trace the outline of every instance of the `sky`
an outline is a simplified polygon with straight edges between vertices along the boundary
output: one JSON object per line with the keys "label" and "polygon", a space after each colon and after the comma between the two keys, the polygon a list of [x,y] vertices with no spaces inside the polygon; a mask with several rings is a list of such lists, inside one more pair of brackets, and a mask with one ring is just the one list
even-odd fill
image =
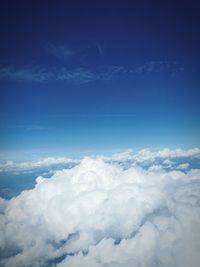
{"label": "sky", "polygon": [[116,1],[112,0],[92,1],[65,0],[55,1],[11,1],[1,1],[0,10],[0,267],[72,267],[76,266],[107,267],[160,267],[198,267],[200,260],[200,118],[200,79],[199,72],[200,66],[199,1]]}
{"label": "sky", "polygon": [[198,147],[200,131],[199,116],[200,85],[199,68],[200,55],[199,51],[200,43],[199,28],[200,22],[198,1],[58,1],[9,1],[1,3],[0,12],[0,148],[3,152],[13,151],[40,151],[40,153],[67,154],[110,152],[121,149],[134,148],[139,149],[144,147],[157,148]]}

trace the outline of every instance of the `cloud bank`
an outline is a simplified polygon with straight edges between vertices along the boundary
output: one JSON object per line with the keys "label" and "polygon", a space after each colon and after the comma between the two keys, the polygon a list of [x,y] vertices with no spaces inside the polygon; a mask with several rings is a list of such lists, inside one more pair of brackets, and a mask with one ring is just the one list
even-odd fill
{"label": "cloud bank", "polygon": [[[167,171],[161,166],[151,165],[148,169],[131,164],[126,168],[117,163],[101,158],[90,158],[86,157],[74,168],[57,171],[51,178],[37,177],[35,189],[24,191],[18,196],[8,201],[0,198],[0,240],[1,258],[0,265],[5,267],[54,266],[61,267],[65,266],[117,267],[134,266],[197,267],[200,261],[199,251],[200,247],[200,169],[192,169],[186,172],[181,170],[171,170]],[[172,155],[170,151],[168,149],[165,153]],[[176,151],[175,155],[183,153],[180,151]],[[127,154],[120,157],[127,158]],[[182,166],[183,170],[188,166]]]}
{"label": "cloud bank", "polygon": [[0,165],[0,173],[26,173],[31,172],[42,169],[43,168],[52,168],[53,166],[66,165],[68,165],[64,167],[69,167],[69,165],[73,165],[78,163],[79,161],[75,159],[71,159],[64,157],[48,157],[43,159],[34,161],[18,162],[11,161],[7,161],[4,163],[1,162]]}
{"label": "cloud bank", "polygon": [[[179,167],[182,169],[186,169],[191,165],[186,161],[199,160],[200,158],[200,148],[194,148],[186,150],[180,149],[171,150],[167,148],[160,150],[143,149],[138,151],[134,151],[130,149],[124,152],[117,153],[110,156],[96,156],[96,158],[99,158],[109,163],[117,163],[121,165],[126,165],[129,167],[138,165],[144,167],[144,164],[151,165],[162,165],[162,167],[178,168],[177,163],[181,160]],[[24,173],[37,170],[46,167],[50,168],[54,166],[64,165],[66,168],[69,166],[65,166],[69,164],[74,165],[80,163],[80,159],[73,159],[65,157],[47,157],[39,160],[22,162],[15,162],[12,160],[4,161],[0,160],[0,173],[4,172],[17,173],[23,172]],[[6,156],[0,153],[1,159],[6,158]]]}

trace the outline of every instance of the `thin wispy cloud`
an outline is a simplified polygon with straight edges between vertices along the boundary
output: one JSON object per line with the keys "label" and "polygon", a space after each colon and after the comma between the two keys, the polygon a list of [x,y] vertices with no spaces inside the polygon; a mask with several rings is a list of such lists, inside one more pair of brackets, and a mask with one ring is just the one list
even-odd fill
{"label": "thin wispy cloud", "polygon": [[87,83],[96,80],[97,78],[96,74],[92,71],[86,68],[79,68],[72,70],[67,69],[67,68],[64,67],[58,71],[56,75],[56,80],[61,81],[73,82],[78,83]]}
{"label": "thin wispy cloud", "polygon": [[0,127],[2,128],[11,130],[15,130],[30,131],[42,131],[48,129],[44,126],[35,124],[25,125],[21,124],[17,124],[15,125],[5,125]]}
{"label": "thin wispy cloud", "polygon": [[30,125],[25,128],[27,132],[28,131],[42,131],[48,129],[46,127],[39,125]]}
{"label": "thin wispy cloud", "polygon": [[74,68],[72,69],[64,67],[60,68],[53,67],[51,68],[39,67],[15,68],[13,65],[8,67],[4,67],[0,69],[0,79],[8,81],[23,82],[34,82],[43,83],[53,81],[61,82],[78,83],[82,84],[94,81],[102,81],[111,80],[115,75],[125,73],[125,68],[121,66],[111,66],[92,69],[82,67],[78,68]]}
{"label": "thin wispy cloud", "polygon": [[17,68],[13,66],[5,66],[7,67],[0,68],[0,79],[9,81],[26,82],[37,82],[41,83],[42,82],[46,82],[50,80],[52,80],[54,75],[52,71],[50,71],[46,68],[40,67],[27,67]]}
{"label": "thin wispy cloud", "polygon": [[77,68],[72,70],[66,69],[68,68],[63,68],[57,71],[55,78],[58,81],[65,81],[75,83],[79,83],[81,84],[90,82],[95,81],[107,81],[113,79],[116,75],[121,74],[125,71],[125,68],[121,66],[108,66],[110,67],[97,68],[94,70],[87,68]]}
{"label": "thin wispy cloud", "polygon": [[53,44],[48,44],[46,49],[49,54],[50,54],[59,60],[63,61],[67,60],[76,54],[75,51],[66,46],[62,45],[57,46]]}
{"label": "thin wispy cloud", "polygon": [[184,71],[183,67],[180,63],[176,62],[162,61],[150,61],[138,67],[130,67],[118,65],[100,66],[95,67],[97,68],[85,67],[77,67],[73,68],[64,66],[60,67],[51,66],[53,67],[40,66],[16,67],[12,65],[0,68],[0,79],[2,80],[18,82],[29,82],[44,83],[53,81],[56,82],[62,82],[83,84],[95,81],[108,81],[113,79],[119,76],[134,77],[134,75],[138,75],[166,73],[173,76]]}
{"label": "thin wispy cloud", "polygon": [[105,54],[105,48],[101,43],[97,42],[96,45],[97,50],[99,54],[99,55],[103,57]]}
{"label": "thin wispy cloud", "polygon": [[175,61],[149,61],[143,64],[144,65],[139,66],[135,69],[135,73],[140,74],[146,74],[159,73],[163,72],[168,73],[173,76],[176,74],[181,72],[184,71],[184,68],[179,62]]}

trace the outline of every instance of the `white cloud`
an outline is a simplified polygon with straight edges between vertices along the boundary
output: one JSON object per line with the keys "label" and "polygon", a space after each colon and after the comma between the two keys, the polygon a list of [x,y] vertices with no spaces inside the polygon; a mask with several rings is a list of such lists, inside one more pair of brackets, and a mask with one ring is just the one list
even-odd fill
{"label": "white cloud", "polygon": [[[130,149],[126,151],[119,153],[114,154],[110,156],[97,156],[95,157],[103,160],[107,162],[119,163],[123,163],[127,165],[127,167],[138,165],[140,165],[146,162],[152,165],[154,163],[159,159],[159,165],[170,167],[174,166],[174,168],[183,168],[187,169],[185,164],[189,167],[188,162],[183,162],[179,167],[172,161],[174,160],[185,159],[183,160],[194,159],[200,159],[200,148],[195,148],[186,150],[180,149],[171,150],[166,148],[166,149],[156,151],[148,149],[144,149],[137,151]],[[78,164],[81,160],[72,159],[64,157],[47,157],[49,158],[44,158],[40,160],[21,162],[16,162],[9,160],[4,163],[1,159],[0,166],[0,172],[27,172],[36,170],[42,168],[46,167],[50,167],[54,165],[70,164]],[[7,158],[2,155],[1,158]]]}
{"label": "white cloud", "polygon": [[177,169],[184,170],[188,169],[190,165],[188,164],[190,163],[182,163],[184,164],[180,164],[177,168]]}
{"label": "white cloud", "polygon": [[64,157],[48,157],[43,159],[35,161],[18,162],[10,161],[11,160],[4,162],[6,163],[0,163],[0,172],[27,172],[37,170],[41,168],[50,167],[55,166],[53,165],[68,164],[75,164],[79,162],[78,160],[66,158]]}
{"label": "white cloud", "polygon": [[[10,267],[49,266],[57,263],[58,267],[76,266],[107,267],[152,266],[197,267],[200,260],[199,250],[200,246],[200,170],[191,170],[186,173],[179,171],[165,171],[161,166],[157,168],[153,167],[146,170],[136,166],[124,169],[112,162],[108,163],[101,159],[84,158],[77,167],[56,172],[49,180],[39,176],[35,189],[24,191],[18,196],[8,201],[1,199],[0,229],[1,233],[0,245],[1,249],[1,266]],[[190,151],[185,154],[197,154]],[[178,151],[179,155],[184,153]]]}
{"label": "white cloud", "polygon": [[171,160],[167,159],[166,158],[163,162],[164,165],[171,165],[173,162]]}
{"label": "white cloud", "polygon": [[152,162],[156,160],[157,159],[164,160],[162,164],[172,163],[171,159],[190,158],[200,158],[200,149],[198,148],[194,148],[186,150],[180,149],[171,150],[167,148],[160,150],[143,149],[138,151],[134,151],[130,149],[122,153],[117,153],[113,155],[110,157],[102,157],[103,159],[120,161],[124,161],[131,160],[140,163],[147,161],[151,161]]}

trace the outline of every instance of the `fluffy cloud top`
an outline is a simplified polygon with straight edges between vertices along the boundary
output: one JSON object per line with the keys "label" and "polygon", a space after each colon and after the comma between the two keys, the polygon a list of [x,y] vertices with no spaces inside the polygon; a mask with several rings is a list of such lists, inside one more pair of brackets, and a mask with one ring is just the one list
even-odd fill
{"label": "fluffy cloud top", "polygon": [[1,199],[0,204],[0,230],[1,266],[10,267],[54,266],[61,267],[73,266],[110,267],[150,266],[181,267],[197,267],[200,261],[200,228],[199,224],[200,218],[200,169],[194,169],[187,172],[179,171],[166,171],[160,166],[144,169],[135,165],[125,169],[119,165],[100,159],[84,158],[76,167],[55,172],[49,180],[40,176],[36,180],[35,189],[24,191],[18,196],[8,201]]}

